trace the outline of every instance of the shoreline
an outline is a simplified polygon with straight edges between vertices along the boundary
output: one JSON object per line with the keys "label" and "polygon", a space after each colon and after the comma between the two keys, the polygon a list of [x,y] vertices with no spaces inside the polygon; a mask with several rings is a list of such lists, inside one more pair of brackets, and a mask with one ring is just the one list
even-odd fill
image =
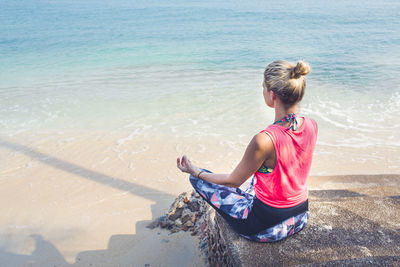
{"label": "shoreline", "polygon": [[[82,152],[90,156],[95,155],[85,166],[95,170],[98,166],[103,171],[103,165],[126,163],[122,168],[130,174],[138,174],[142,176],[147,173],[153,164],[162,167],[163,171],[155,172],[155,176],[164,176],[167,170],[169,179],[174,180],[170,177],[179,173],[175,166],[176,157],[186,154],[199,165],[217,172],[230,172],[240,160],[253,135],[227,136],[216,135],[212,136],[191,135],[187,136],[173,136],[161,133],[122,131],[107,132],[103,131],[92,132],[84,131],[79,132],[65,131],[49,131],[38,133],[25,133],[12,136],[8,136],[0,133],[0,156],[4,155],[7,160],[0,163],[0,167],[4,166],[8,167],[10,159],[9,155],[15,155],[21,152],[35,150],[52,155],[62,155],[68,159],[74,153]],[[400,151],[397,146],[379,145],[372,145],[360,147],[330,145],[318,139],[309,176],[318,176],[367,174],[400,174]],[[144,156],[152,164],[135,166],[134,162],[142,162]],[[125,175],[124,171],[117,172]],[[114,169],[110,165],[108,169]]]}

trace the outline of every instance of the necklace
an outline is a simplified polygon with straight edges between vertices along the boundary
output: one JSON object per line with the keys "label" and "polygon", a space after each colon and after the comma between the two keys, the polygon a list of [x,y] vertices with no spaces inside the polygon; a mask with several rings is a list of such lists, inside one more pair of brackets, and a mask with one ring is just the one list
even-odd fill
{"label": "necklace", "polygon": [[276,121],[273,123],[274,125],[282,122],[286,122],[290,123],[289,129],[288,127],[287,130],[292,129],[294,131],[298,130],[298,123],[296,118],[296,114],[294,113],[289,113],[291,114],[287,114],[283,119]]}

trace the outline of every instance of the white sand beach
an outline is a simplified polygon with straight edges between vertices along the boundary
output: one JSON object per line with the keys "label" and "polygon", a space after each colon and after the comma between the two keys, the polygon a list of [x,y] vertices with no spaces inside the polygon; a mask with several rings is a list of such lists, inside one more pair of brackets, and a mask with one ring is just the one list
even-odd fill
{"label": "white sand beach", "polygon": [[1,158],[0,189],[2,215],[0,221],[0,262],[6,266],[62,266],[70,264],[81,266],[146,266],[179,266],[202,265],[203,261],[197,248],[197,238],[187,233],[178,233],[171,235],[168,231],[159,229],[151,230],[145,227],[151,220],[163,214],[178,194],[189,189],[189,184],[184,180],[184,176],[175,170],[173,152],[176,147],[165,145],[150,149],[137,140],[132,140],[129,146],[125,146],[123,151],[118,151],[117,138],[108,137],[96,139],[96,135],[83,135],[65,138],[49,135],[41,138],[40,142],[32,143],[28,146],[22,143],[2,139],[0,147]]}

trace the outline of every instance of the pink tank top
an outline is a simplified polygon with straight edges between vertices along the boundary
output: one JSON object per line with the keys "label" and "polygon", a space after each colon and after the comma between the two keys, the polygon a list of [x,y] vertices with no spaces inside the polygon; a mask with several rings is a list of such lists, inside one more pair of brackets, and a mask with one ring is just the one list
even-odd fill
{"label": "pink tank top", "polygon": [[308,118],[304,118],[303,124],[295,131],[279,125],[271,125],[261,132],[267,133],[272,139],[276,153],[276,165],[271,173],[264,173],[257,171],[255,174],[256,182],[254,186],[256,197],[266,204],[273,207],[280,208],[286,208],[295,206],[307,200],[308,196],[308,191],[306,183],[309,173],[312,161],[312,156],[316,142],[317,134],[317,128],[315,122]]}

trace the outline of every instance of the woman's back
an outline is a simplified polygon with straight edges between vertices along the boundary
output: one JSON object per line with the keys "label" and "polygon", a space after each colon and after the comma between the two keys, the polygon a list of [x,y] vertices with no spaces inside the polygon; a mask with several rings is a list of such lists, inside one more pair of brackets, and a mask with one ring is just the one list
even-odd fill
{"label": "woman's back", "polygon": [[266,133],[271,139],[274,145],[276,156],[276,165],[271,173],[265,173],[258,171],[255,173],[256,179],[255,189],[256,195],[262,202],[273,207],[282,208],[292,207],[307,200],[308,194],[306,185],[306,181],[310,170],[312,159],[312,154],[315,146],[317,134],[317,128],[315,122],[308,118],[304,118],[302,125],[295,131],[291,128],[283,127],[279,125],[271,125],[260,133]]}

